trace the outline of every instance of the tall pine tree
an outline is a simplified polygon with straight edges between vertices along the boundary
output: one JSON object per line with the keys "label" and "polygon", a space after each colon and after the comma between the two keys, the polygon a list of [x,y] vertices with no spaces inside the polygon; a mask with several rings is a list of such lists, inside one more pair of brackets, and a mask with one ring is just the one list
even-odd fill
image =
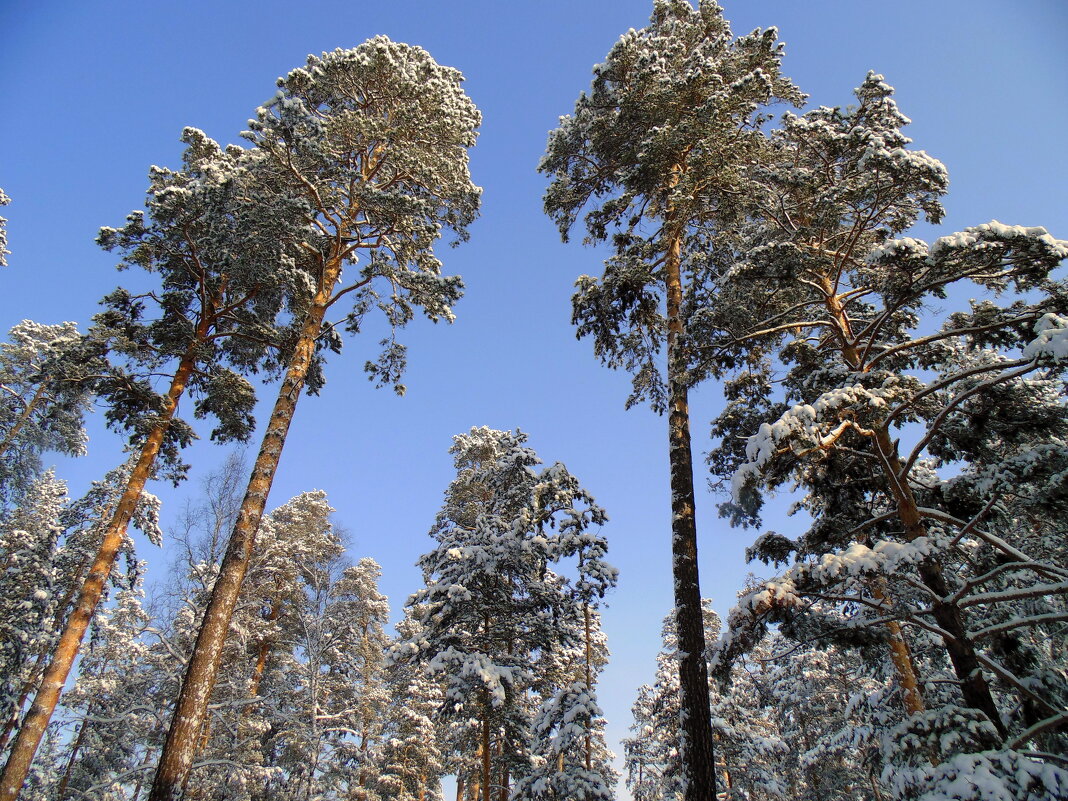
{"label": "tall pine tree", "polygon": [[[593,337],[595,354],[608,366],[634,373],[634,391],[627,405],[646,399],[658,413],[668,412],[668,447],[671,493],[671,547],[678,633],[684,658],[679,662],[684,733],[681,743],[689,801],[714,798],[713,748],[702,628],[688,392],[703,375],[691,367],[689,322],[701,289],[716,275],[717,232],[730,226],[745,186],[740,182],[741,167],[762,157],[761,109],[778,98],[798,102],[800,94],[778,69],[782,53],[774,28],[735,39],[714,0],[702,0],[696,10],[685,0],[656,0],[648,27],[625,34],[595,70],[593,86],[552,134],[540,169],[553,177],[544,204],[565,237],[583,208],[592,207],[585,218],[589,241],[611,241],[614,250],[600,279],[582,276],[572,303],[579,337]],[[656,356],[666,349],[666,366],[661,370]]]}
{"label": "tall pine tree", "polygon": [[[409,322],[418,306],[431,320],[452,320],[451,306],[460,296],[461,280],[443,276],[432,247],[446,229],[463,239],[478,210],[480,191],[469,178],[467,150],[474,145],[480,115],[462,89],[460,72],[438,65],[425,50],[377,37],[355,48],[309,57],[308,64],[279,80],[279,94],[258,110],[248,135],[277,195],[277,205],[302,208],[304,228],[285,243],[306,277],[305,291],[291,298],[292,321],[278,365],[284,376],[185,678],[151,794],[151,801],[175,799],[188,771],[244,575],[255,548],[255,536],[301,391],[316,391],[323,385],[323,351],[341,349],[336,324],[326,319],[327,311],[347,295],[351,306],[342,322],[352,333],[359,330],[365,314],[379,309],[393,330]],[[391,337],[384,341],[380,359],[367,365],[372,377],[399,390],[405,350]]]}

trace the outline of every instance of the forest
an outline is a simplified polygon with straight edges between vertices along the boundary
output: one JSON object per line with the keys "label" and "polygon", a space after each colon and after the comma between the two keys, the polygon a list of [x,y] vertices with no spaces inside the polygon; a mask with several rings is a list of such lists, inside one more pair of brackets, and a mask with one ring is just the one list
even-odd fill
{"label": "forest", "polygon": [[[911,140],[888,78],[868,71],[845,106],[820,105],[789,77],[775,27],[737,35],[715,0],[655,0],[646,26],[621,34],[558,121],[537,164],[545,217],[573,249],[585,243],[593,274],[574,276],[570,333],[630,386],[618,402],[654,418],[662,436],[655,460],[671,493],[643,547],[666,553],[675,605],[664,613],[654,677],[630,696],[629,733],[612,753],[600,680],[612,657],[603,624],[622,572],[613,565],[615,519],[557,451],[535,451],[542,434],[475,421],[436,447],[453,465],[415,563],[423,582],[392,607],[380,588],[384,570],[357,540],[394,532],[349,532],[323,489],[271,498],[286,446],[355,343],[370,350],[363,369],[372,386],[403,397],[409,360],[404,328],[460,320],[468,285],[448,265],[473,237],[485,192],[470,175],[483,118],[457,69],[439,64],[428,50],[383,36],[313,56],[284,75],[233,145],[186,126],[180,164],[150,167],[144,204],[95,239],[122,274],[85,323],[18,322],[0,347],[0,801],[443,801],[714,801],[1042,801],[1068,798],[1068,244],[1041,227],[980,220],[959,230],[942,229],[950,171]],[[705,526],[734,527],[754,571],[719,616],[698,573]],[[55,460],[86,454],[95,412],[123,455],[76,497]],[[19,228],[0,217],[0,267],[18,269]],[[187,504],[165,518],[157,486],[196,484]],[[699,391],[723,398],[710,428],[690,408]],[[214,468],[194,473],[205,440],[222,455]],[[169,541],[170,564],[144,547]],[[149,570],[167,573],[148,593]],[[719,518],[701,506],[711,492]]]}

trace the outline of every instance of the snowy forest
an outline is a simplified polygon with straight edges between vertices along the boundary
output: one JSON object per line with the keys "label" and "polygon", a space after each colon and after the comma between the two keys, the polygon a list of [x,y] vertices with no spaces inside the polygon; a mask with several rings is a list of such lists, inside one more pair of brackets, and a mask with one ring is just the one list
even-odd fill
{"label": "snowy forest", "polygon": [[[625,31],[589,75],[574,74],[575,105],[564,109],[538,163],[545,214],[571,248],[589,247],[591,274],[575,276],[570,316],[592,372],[607,366],[626,377],[630,391],[616,399],[666,429],[656,461],[671,499],[643,548],[669,551],[674,608],[665,609],[652,682],[634,681],[628,735],[612,753],[599,679],[613,656],[603,627],[617,582],[612,510],[522,421],[504,430],[479,421],[426,449],[447,452],[453,470],[414,562],[423,578],[399,603],[381,592],[382,566],[362,553],[323,489],[271,498],[291,430],[359,341],[371,386],[405,395],[408,324],[454,322],[469,288],[450,268],[451,246],[466,247],[484,197],[469,168],[483,120],[457,69],[439,64],[428,50],[382,36],[316,56],[279,78],[235,144],[222,145],[194,126],[181,130],[181,163],[150,167],[144,205],[99,230],[96,242],[120,270],[121,283],[76,323],[18,322],[0,345],[0,801],[753,801],[1050,801],[1068,798],[1068,244],[1042,227],[980,219],[960,230],[941,230],[950,172],[910,138],[889,77],[860,74],[851,104],[830,107],[789,78],[775,27],[737,35],[715,0],[654,0],[646,27]],[[735,527],[753,571],[718,616],[699,577],[697,516],[708,493],[719,510],[701,525]],[[56,460],[87,453],[91,413],[100,416],[125,454],[80,495],[71,494]],[[0,217],[0,267],[19,267],[19,228]],[[194,499],[166,517],[156,487],[195,483]],[[196,440],[215,442],[219,466],[196,474],[186,460]],[[690,412],[698,390],[723,397],[712,424]],[[768,508],[786,499],[790,514],[767,528]],[[149,569],[166,576],[146,591]]]}

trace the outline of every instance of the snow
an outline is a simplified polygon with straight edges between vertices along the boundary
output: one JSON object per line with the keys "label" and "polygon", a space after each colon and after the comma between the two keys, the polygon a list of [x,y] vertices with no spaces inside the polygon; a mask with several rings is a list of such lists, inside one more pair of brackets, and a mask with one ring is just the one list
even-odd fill
{"label": "snow", "polygon": [[1036,338],[1024,348],[1022,354],[1024,358],[1030,359],[1051,358],[1055,361],[1061,361],[1068,360],[1068,317],[1052,313],[1047,313],[1037,321],[1034,327]]}

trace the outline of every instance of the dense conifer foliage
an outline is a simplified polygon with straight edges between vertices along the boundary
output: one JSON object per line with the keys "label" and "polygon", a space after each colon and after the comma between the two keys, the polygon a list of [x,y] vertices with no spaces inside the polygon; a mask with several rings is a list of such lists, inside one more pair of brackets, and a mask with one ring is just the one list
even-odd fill
{"label": "dense conifer foliage", "polygon": [[[419,662],[444,682],[444,701],[438,717],[470,723],[452,747],[474,757],[477,767],[466,780],[481,787],[483,801],[492,800],[494,787],[506,792],[514,780],[516,798],[605,799],[611,795],[603,758],[594,763],[592,742],[600,715],[593,685],[593,626],[586,613],[616,581],[616,571],[603,560],[608,546],[598,530],[606,514],[561,462],[536,470],[541,461],[526,444],[526,434],[481,428],[454,437],[453,453],[457,476],[446,491],[445,503],[431,532],[438,545],[419,560],[428,586],[409,598],[410,617],[420,625],[414,635],[394,649],[396,660]],[[567,561],[573,563],[574,579],[561,573]],[[578,749],[586,749],[585,758],[576,759]]]}

